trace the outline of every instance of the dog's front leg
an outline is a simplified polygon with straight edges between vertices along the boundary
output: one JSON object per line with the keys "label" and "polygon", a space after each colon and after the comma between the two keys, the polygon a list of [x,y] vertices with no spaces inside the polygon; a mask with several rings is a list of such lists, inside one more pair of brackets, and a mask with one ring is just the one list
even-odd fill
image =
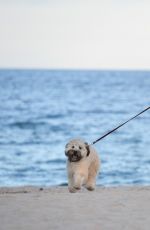
{"label": "dog's front leg", "polygon": [[85,176],[80,173],[75,173],[74,176],[74,186],[73,187],[78,190],[80,190],[82,185],[83,185],[84,177]]}
{"label": "dog's front leg", "polygon": [[74,187],[74,182],[72,173],[69,173],[68,176],[68,188],[69,192],[74,193],[77,191]]}

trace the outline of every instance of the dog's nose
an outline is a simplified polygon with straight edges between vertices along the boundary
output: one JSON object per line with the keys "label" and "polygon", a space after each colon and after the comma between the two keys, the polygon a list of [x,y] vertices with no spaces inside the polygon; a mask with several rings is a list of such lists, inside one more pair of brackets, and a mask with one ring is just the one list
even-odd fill
{"label": "dog's nose", "polygon": [[78,151],[74,151],[74,155],[77,155],[78,153]]}

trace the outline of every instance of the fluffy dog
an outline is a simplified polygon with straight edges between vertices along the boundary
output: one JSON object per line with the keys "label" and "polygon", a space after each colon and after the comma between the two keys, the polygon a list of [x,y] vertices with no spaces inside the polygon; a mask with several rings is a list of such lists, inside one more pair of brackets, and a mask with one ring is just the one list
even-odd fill
{"label": "fluffy dog", "polygon": [[93,147],[88,145],[87,143],[80,139],[73,139],[66,145],[65,150],[65,154],[68,158],[67,164],[68,180],[68,188],[70,192],[76,192],[76,191],[81,189],[82,186],[84,186],[89,190],[91,191],[95,189],[96,179],[97,174],[99,170],[100,162],[98,155],[96,151]]}

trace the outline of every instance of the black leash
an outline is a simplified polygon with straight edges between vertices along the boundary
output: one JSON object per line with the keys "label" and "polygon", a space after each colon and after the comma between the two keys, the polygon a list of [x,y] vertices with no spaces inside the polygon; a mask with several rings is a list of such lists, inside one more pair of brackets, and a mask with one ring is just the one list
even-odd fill
{"label": "black leash", "polygon": [[108,132],[101,137],[91,143],[91,145],[93,145],[107,136],[118,129],[124,125],[138,116],[150,109],[150,107],[148,107],[136,115],[125,122],[121,124],[112,130]]}

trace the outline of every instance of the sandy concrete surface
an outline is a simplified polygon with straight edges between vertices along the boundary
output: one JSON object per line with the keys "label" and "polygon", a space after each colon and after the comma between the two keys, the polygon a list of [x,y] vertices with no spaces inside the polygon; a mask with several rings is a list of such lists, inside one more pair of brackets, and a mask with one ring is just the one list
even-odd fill
{"label": "sandy concrete surface", "polygon": [[0,188],[0,230],[51,230],[55,229],[72,230],[140,230],[150,230],[150,187],[128,187],[106,188],[98,188],[93,193],[85,190],[74,194],[69,193],[66,187],[43,188],[45,189],[30,187],[23,187],[19,188]]}

